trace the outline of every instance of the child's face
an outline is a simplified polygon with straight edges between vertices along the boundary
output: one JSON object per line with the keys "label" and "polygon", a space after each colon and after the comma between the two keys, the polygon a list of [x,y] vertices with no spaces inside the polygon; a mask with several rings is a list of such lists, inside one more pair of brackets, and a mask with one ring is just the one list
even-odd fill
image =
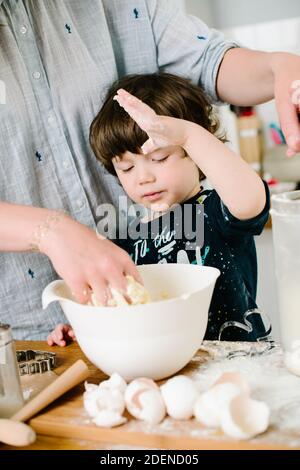
{"label": "child's face", "polygon": [[120,157],[113,158],[113,164],[119,179],[125,191],[132,200],[137,203],[154,210],[164,210],[177,203],[181,203],[185,201],[196,194],[199,190],[200,185],[198,168],[193,161],[186,155],[184,150],[178,146],[171,146],[162,148],[148,154],[135,154],[127,151]]}

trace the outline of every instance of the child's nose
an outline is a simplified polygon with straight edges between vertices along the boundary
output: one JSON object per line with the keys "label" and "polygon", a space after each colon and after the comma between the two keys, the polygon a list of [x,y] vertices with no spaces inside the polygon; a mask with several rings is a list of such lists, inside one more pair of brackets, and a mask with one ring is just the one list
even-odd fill
{"label": "child's nose", "polygon": [[154,182],[156,178],[155,177],[154,173],[151,170],[151,169],[146,166],[141,167],[143,168],[139,168],[138,175],[138,181],[140,185],[142,185],[148,183]]}

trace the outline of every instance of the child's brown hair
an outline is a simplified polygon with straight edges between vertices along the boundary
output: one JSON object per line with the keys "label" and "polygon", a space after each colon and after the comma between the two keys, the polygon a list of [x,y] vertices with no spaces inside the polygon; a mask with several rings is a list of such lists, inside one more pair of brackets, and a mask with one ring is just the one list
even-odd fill
{"label": "child's brown hair", "polygon": [[[132,75],[126,76],[115,82],[109,90],[105,101],[101,109],[93,121],[90,128],[90,143],[96,157],[112,175],[116,175],[112,161],[115,156],[121,157],[126,151],[134,153],[141,153],[141,148],[148,136],[113,98],[119,88],[123,88],[153,108],[157,114],[186,120],[197,123],[210,132],[215,135],[219,129],[219,121],[210,103],[200,87],[193,84],[185,78],[166,73],[152,73],[154,74]],[[218,136],[221,141],[226,142],[225,136]],[[205,177],[200,171],[200,180]],[[206,151],[199,146],[199,152]]]}

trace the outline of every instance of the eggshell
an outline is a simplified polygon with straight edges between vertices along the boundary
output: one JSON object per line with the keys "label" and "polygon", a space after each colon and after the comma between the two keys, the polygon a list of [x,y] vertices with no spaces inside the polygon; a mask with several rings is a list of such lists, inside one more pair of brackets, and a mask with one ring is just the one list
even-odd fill
{"label": "eggshell", "polygon": [[223,373],[214,384],[213,386],[215,386],[222,383],[227,383],[229,382],[234,384],[240,388],[242,394],[243,393],[250,394],[250,389],[249,384],[240,373],[229,371]]}
{"label": "eggshell", "polygon": [[200,395],[195,404],[194,409],[194,414],[197,420],[198,421],[206,426],[211,427],[219,427],[221,422],[221,414],[224,409],[228,406],[230,402],[233,398],[241,393],[240,387],[235,384],[231,382],[223,382],[225,383],[220,383],[214,386],[207,391]]}
{"label": "eggshell", "polygon": [[127,409],[131,415],[138,419],[144,420],[153,424],[160,422],[164,418],[166,411],[164,402],[159,388],[153,380],[146,378],[139,378],[132,381],[127,387],[125,391],[125,401]]}
{"label": "eggshell", "polygon": [[106,427],[108,428],[118,426],[124,424],[127,420],[126,418],[115,412],[111,410],[103,409],[105,410],[100,411],[97,415],[93,420],[93,421],[97,426],[102,427]]}
{"label": "eggshell", "polygon": [[228,406],[223,409],[221,416],[221,427],[224,433],[232,438],[241,439],[248,439],[264,432],[268,428],[270,415],[269,407],[263,402],[251,399],[249,396],[241,394],[233,398],[228,405]]}

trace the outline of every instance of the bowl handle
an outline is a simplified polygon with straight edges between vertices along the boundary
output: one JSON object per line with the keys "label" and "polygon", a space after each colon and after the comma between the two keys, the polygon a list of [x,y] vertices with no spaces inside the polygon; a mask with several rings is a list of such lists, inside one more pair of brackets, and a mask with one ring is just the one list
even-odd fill
{"label": "bowl handle", "polygon": [[65,298],[60,295],[58,295],[58,287],[64,285],[64,281],[60,280],[56,280],[47,285],[42,294],[42,305],[43,309],[46,309],[51,302],[55,301],[59,301],[64,299]]}

